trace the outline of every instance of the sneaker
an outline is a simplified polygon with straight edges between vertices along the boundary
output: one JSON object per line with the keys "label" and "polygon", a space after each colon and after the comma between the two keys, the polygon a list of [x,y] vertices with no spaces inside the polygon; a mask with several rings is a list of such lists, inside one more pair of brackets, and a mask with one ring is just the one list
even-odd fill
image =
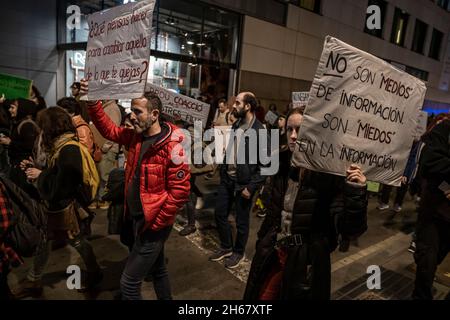
{"label": "sneaker", "polygon": [[34,298],[39,298],[41,297],[43,293],[43,289],[42,282],[40,281],[31,281],[27,279],[25,279],[21,284],[19,289],[16,291],[12,293],[14,299],[22,299],[31,297]]}
{"label": "sneaker", "polygon": [[264,212],[258,212],[257,215],[257,217],[261,218],[265,218],[266,217],[266,213]]}
{"label": "sneaker", "polygon": [[198,210],[203,209],[204,205],[204,201],[202,197],[197,197],[195,208],[196,209]]}
{"label": "sneaker", "polygon": [[191,234],[195,232],[196,232],[196,229],[195,225],[188,225],[184,227],[179,233],[180,236],[186,236]]}
{"label": "sneaker", "polygon": [[206,180],[212,180],[214,176],[212,173],[209,173],[205,175],[204,178]]}
{"label": "sneaker", "polygon": [[380,203],[377,207],[378,210],[383,211],[389,209],[390,207],[388,204]]}
{"label": "sneaker", "polygon": [[413,254],[415,253],[416,249],[416,245],[415,241],[411,241],[411,243],[408,249],[409,252]]}
{"label": "sneaker", "polygon": [[229,269],[233,269],[239,266],[239,265],[243,260],[243,255],[235,253],[233,253],[230,257],[225,260],[225,267]]}
{"label": "sneaker", "polygon": [[342,252],[348,252],[349,250],[350,245],[350,241],[347,239],[343,240],[342,239],[339,245],[339,251]]}
{"label": "sneaker", "polygon": [[261,218],[265,218],[267,213],[268,212],[264,209],[260,210],[262,209],[258,210],[257,217]]}
{"label": "sneaker", "polygon": [[397,213],[401,212],[402,208],[400,205],[396,204],[395,203],[393,210],[395,210],[393,211]]}
{"label": "sneaker", "polygon": [[88,207],[89,210],[94,210],[98,209],[98,203],[97,201],[93,201]]}
{"label": "sneaker", "polygon": [[214,252],[209,258],[210,261],[220,261],[224,259],[225,258],[232,256],[232,250],[230,249],[227,250],[219,248],[218,250],[214,251]]}
{"label": "sneaker", "polygon": [[99,209],[106,210],[108,209],[110,204],[108,203],[110,202],[105,201],[101,201],[100,203],[99,201],[98,207]]}

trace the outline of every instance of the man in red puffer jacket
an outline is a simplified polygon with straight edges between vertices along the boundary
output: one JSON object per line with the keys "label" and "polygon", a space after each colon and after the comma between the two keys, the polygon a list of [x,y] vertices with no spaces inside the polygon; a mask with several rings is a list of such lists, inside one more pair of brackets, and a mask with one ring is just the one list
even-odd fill
{"label": "man in red puffer jacket", "polygon": [[[116,126],[105,113],[100,102],[88,101],[90,117],[103,137],[124,146],[129,149],[125,177],[125,214],[133,220],[135,240],[134,244],[121,278],[122,298],[128,300],[141,300],[141,283],[151,269],[157,299],[172,299],[164,255],[164,244],[170,233],[178,210],[188,201],[190,190],[190,172],[181,143],[184,137],[173,124],[160,121],[162,106],[161,100],[155,95],[145,92],[143,97],[132,100],[131,109],[131,120],[135,129],[129,129]],[[87,94],[89,84],[85,81],[81,81],[81,95]]]}

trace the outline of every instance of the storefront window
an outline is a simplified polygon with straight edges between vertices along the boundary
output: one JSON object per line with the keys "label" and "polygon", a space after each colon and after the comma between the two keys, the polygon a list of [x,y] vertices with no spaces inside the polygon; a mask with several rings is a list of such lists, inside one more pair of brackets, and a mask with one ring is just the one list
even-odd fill
{"label": "storefront window", "polygon": [[71,93],[69,88],[72,83],[78,81],[84,77],[85,59],[85,55],[86,55],[85,51],[74,51],[66,51],[66,96],[70,96]]}
{"label": "storefront window", "polygon": [[[232,84],[238,61],[238,51],[241,19],[241,15],[197,1],[175,0],[158,0],[155,6],[153,20],[151,47],[150,67],[148,75],[148,81],[191,97],[200,98],[213,105],[218,99],[226,97],[233,92]],[[72,82],[83,77],[85,53],[82,49],[87,46],[88,32],[87,15],[102,10],[123,4],[123,0],[114,0],[108,1],[62,0],[59,9],[61,19],[60,24],[60,49],[66,51],[66,86],[69,87]],[[67,13],[67,7],[74,4],[80,6],[82,14],[80,28],[71,30],[66,28],[66,20],[71,15]]]}
{"label": "storefront window", "polygon": [[216,97],[226,97],[228,88],[229,78],[229,70],[225,68],[221,68],[191,63],[151,57],[148,81],[152,83],[188,96],[195,98],[203,97],[206,100],[212,101]]}
{"label": "storefront window", "polygon": [[[156,4],[153,17],[153,25],[151,50],[181,55],[195,59],[200,58],[206,60],[220,63],[235,64],[237,59],[237,46],[239,34],[240,15],[200,3],[177,0],[164,0]],[[122,4],[124,0],[106,1],[89,1],[77,0],[73,1],[62,1],[60,11],[66,19],[70,17],[71,13],[67,14],[66,9],[71,5],[78,5],[81,10],[80,28],[68,29],[65,23],[60,23],[61,34],[66,35],[60,38],[60,44],[85,43],[88,39],[88,32],[87,15],[98,11]]]}

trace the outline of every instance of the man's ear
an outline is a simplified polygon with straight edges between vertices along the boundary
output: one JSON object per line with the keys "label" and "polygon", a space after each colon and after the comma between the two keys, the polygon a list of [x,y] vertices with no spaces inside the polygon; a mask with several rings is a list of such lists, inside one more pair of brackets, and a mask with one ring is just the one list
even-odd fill
{"label": "man's ear", "polygon": [[152,110],[151,114],[156,121],[159,117],[160,115],[160,114],[158,110],[154,109],[155,110]]}

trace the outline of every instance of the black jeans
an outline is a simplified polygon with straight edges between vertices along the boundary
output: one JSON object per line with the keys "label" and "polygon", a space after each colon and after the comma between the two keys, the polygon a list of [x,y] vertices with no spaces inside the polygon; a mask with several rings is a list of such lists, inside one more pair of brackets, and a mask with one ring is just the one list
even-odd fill
{"label": "black jeans", "polygon": [[185,205],[185,209],[186,215],[188,219],[188,225],[193,226],[195,226],[195,211],[196,197],[203,197],[203,195],[195,183],[196,177],[196,175],[192,174],[190,179],[191,191],[190,193],[189,200]]}
{"label": "black jeans", "polygon": [[416,232],[416,249],[414,257],[417,266],[415,284],[413,295],[413,299],[422,299],[429,300],[433,299],[432,290],[435,275],[438,265],[440,265],[450,250],[450,223],[434,218],[428,213],[419,213],[419,215]]}
{"label": "black jeans", "polygon": [[196,179],[196,175],[195,174],[191,174],[190,182],[191,188],[191,193],[192,191],[195,195],[196,196],[202,198],[203,196],[203,194],[195,183]]}
{"label": "black jeans", "polygon": [[[399,204],[397,205],[402,206],[404,198],[406,194],[408,189],[408,185],[406,185],[402,184],[401,187],[396,188],[396,195],[395,199],[394,204]],[[383,185],[382,189],[381,200],[383,204],[389,204],[390,195],[393,187],[387,185]]]}
{"label": "black jeans", "polygon": [[171,300],[172,298],[169,279],[164,256],[164,245],[171,231],[171,226],[156,232],[148,230],[137,236],[120,281],[122,297],[125,300],[142,300],[141,290],[141,286],[144,279],[150,272],[152,276],[154,287],[158,300]]}
{"label": "black jeans", "polygon": [[[331,264],[329,239],[321,234],[313,237],[312,241],[302,246],[289,248],[287,250],[288,255],[283,276],[283,288],[281,298],[283,300],[330,300],[331,292]],[[308,265],[311,268],[308,273]]]}
{"label": "black jeans", "polygon": [[[249,230],[249,215],[252,203],[253,194],[250,199],[246,199],[241,196],[241,191],[236,191],[234,182],[230,180],[223,182],[221,178],[221,183],[219,186],[217,193],[215,212],[215,217],[222,249],[231,249],[236,253],[243,255],[248,240]],[[231,226],[228,220],[229,212],[231,208],[233,200],[235,204],[237,233],[235,242],[233,246],[233,240]]]}
{"label": "black jeans", "polygon": [[7,277],[9,272],[4,270],[9,268],[8,267],[6,264],[4,267],[3,265],[4,271],[4,272],[0,272],[0,301],[10,300],[10,289],[7,281]]}

